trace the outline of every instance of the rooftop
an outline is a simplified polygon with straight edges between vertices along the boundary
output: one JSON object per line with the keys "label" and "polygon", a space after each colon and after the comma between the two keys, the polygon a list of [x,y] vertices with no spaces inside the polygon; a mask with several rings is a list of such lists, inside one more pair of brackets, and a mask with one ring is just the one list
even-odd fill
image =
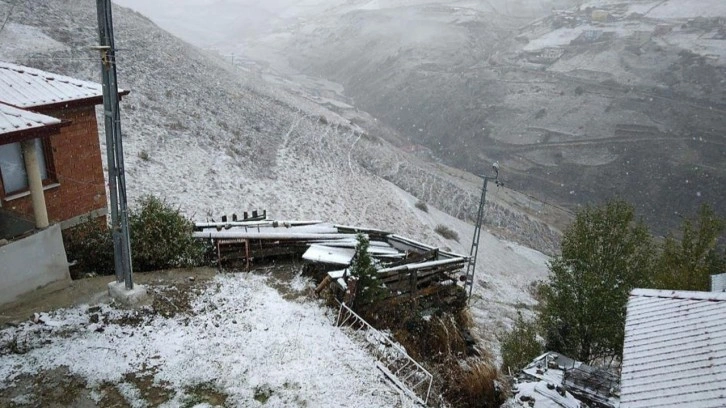
{"label": "rooftop", "polygon": [[48,116],[16,108],[0,103],[0,144],[2,144],[3,136],[12,133],[30,130],[34,130],[49,126],[61,124],[61,120]]}
{"label": "rooftop", "polygon": [[0,62],[0,101],[9,105],[20,108],[32,108],[94,98],[102,98],[103,94],[102,85],[76,79],[6,62]]}
{"label": "rooftop", "polygon": [[631,293],[628,303],[621,380],[621,407],[626,408],[649,407],[697,407],[702,408],[726,406],[726,293],[674,291],[635,289]]}

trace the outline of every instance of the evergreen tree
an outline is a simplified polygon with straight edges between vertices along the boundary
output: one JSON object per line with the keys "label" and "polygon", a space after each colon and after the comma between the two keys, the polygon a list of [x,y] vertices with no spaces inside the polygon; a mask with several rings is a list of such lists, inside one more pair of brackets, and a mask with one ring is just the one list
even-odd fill
{"label": "evergreen tree", "polygon": [[354,305],[357,311],[363,310],[386,298],[387,291],[384,284],[378,277],[377,270],[368,251],[369,245],[369,239],[363,234],[358,233],[357,238],[356,253],[351,265],[350,270],[351,275],[357,279],[356,296]]}
{"label": "evergreen tree", "polygon": [[542,287],[543,303],[540,317],[548,349],[566,354],[586,363],[597,359],[621,356],[624,335],[625,307],[630,290],[636,287],[647,287],[651,284],[654,261],[652,240],[643,222],[636,222],[633,208],[623,201],[611,201],[602,207],[587,207],[577,213],[574,223],[564,232],[561,248],[561,254],[550,262],[550,281]]}

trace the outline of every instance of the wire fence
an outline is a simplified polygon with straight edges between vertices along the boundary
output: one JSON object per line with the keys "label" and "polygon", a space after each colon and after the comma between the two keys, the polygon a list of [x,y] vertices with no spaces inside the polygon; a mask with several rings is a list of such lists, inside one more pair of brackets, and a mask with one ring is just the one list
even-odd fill
{"label": "wire fence", "polygon": [[344,303],[341,303],[336,323],[337,327],[347,328],[353,336],[361,340],[366,347],[383,365],[389,371],[385,374],[393,375],[397,381],[397,385],[405,387],[404,391],[424,404],[427,404],[433,381],[433,375],[408,355],[405,349],[398,344],[389,336],[373,327]]}

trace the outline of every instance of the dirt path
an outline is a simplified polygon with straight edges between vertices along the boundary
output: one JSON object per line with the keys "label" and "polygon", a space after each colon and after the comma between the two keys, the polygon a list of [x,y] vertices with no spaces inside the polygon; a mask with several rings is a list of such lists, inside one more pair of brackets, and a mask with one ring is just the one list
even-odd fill
{"label": "dirt path", "polygon": [[[24,296],[22,300],[0,307],[0,328],[9,323],[16,323],[27,319],[35,313],[45,312],[61,308],[76,306],[82,304],[92,305],[111,302],[107,290],[108,283],[114,280],[114,276],[100,276],[96,277],[76,280],[63,289],[52,291],[40,290]],[[213,268],[207,267],[203,268],[179,269],[140,273],[134,274],[134,282],[140,284],[167,284],[188,281],[191,276],[197,281],[205,281],[211,279],[218,271]]]}

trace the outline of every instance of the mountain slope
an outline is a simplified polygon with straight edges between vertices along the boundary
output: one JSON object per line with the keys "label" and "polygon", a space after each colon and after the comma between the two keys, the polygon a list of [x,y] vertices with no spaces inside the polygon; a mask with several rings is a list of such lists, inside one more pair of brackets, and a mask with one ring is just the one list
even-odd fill
{"label": "mountain slope", "polygon": [[[132,203],[143,194],[158,194],[197,220],[253,209],[266,209],[273,217],[301,219],[308,218],[389,229],[417,240],[467,253],[473,226],[432,208],[429,215],[414,207],[416,199],[401,188],[464,220],[476,211],[482,180],[408,155],[376,135],[382,129],[361,115],[355,123],[306,99],[266,84],[256,73],[235,67],[223,60],[184,43],[155,26],[150,20],[123,8],[114,9],[121,86],[132,91],[122,104],[122,128],[124,136],[128,187]],[[0,38],[0,58],[97,82],[100,74],[98,55],[86,48],[95,42],[95,9],[92,1],[33,0],[15,7]],[[535,304],[527,289],[533,280],[546,278],[545,255],[498,238],[486,231],[482,234],[475,292],[479,301],[472,303],[478,333],[496,354],[496,330],[510,324],[518,308]],[[540,210],[537,203],[512,204],[515,192],[492,188],[488,197],[500,203],[488,207],[487,218],[493,232],[551,250],[556,246],[557,232],[517,209],[528,207],[533,213]],[[448,225],[460,232],[461,242],[445,240],[433,231],[439,223]],[[0,1],[0,15],[6,15],[10,3]],[[6,47],[11,39],[20,41]]]}
{"label": "mountain slope", "polygon": [[[484,172],[492,161],[499,160],[513,188],[571,208],[619,196],[629,199],[658,233],[666,233],[680,223],[675,215],[691,214],[704,202],[726,215],[726,166],[724,88],[726,73],[725,28],[717,17],[726,15],[723,2],[706,2],[713,7],[695,7],[683,1],[656,2],[645,0],[628,2],[591,1],[566,11],[554,10],[542,18],[524,23],[518,13],[502,13],[481,7],[478,2],[439,1],[434,5],[409,5],[396,8],[367,8],[339,13],[327,12],[245,43],[239,50],[261,57],[273,52],[272,63],[281,59],[299,71],[340,83],[355,107],[367,111],[399,133],[409,143],[425,144],[447,163],[472,172]],[[608,10],[610,21],[592,21],[592,10],[598,7]],[[692,18],[702,12],[707,18]]]}

